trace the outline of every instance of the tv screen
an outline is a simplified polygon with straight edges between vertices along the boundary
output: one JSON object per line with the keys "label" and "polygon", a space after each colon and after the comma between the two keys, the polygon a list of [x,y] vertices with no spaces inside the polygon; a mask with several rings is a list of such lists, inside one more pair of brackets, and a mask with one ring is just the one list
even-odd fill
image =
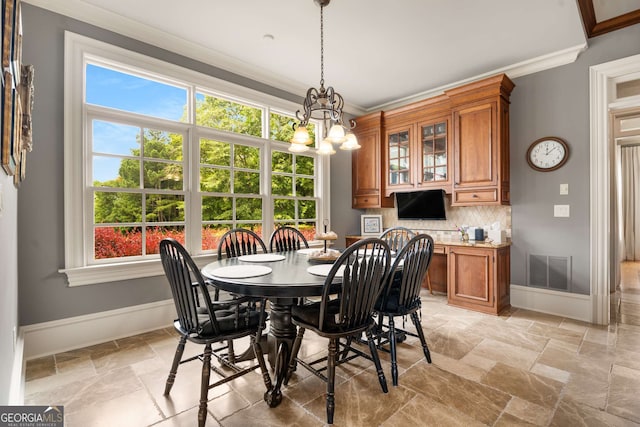
{"label": "tv screen", "polygon": [[418,219],[441,220],[445,220],[446,218],[444,199],[444,190],[425,190],[421,191],[400,193],[396,193],[396,202],[398,219]]}

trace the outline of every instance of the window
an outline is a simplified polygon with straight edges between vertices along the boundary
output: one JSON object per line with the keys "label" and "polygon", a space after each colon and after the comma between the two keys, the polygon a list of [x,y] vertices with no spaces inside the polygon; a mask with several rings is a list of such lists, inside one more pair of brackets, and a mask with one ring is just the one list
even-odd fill
{"label": "window", "polygon": [[[183,243],[196,259],[206,259],[216,253],[220,236],[229,229],[239,227],[252,229],[266,240],[275,227],[286,224],[299,227],[311,241],[318,225],[327,215],[328,163],[314,152],[295,154],[286,151],[292,135],[296,105],[170,64],[67,32],[65,40],[65,166],[65,199],[65,269],[70,285],[97,283],[163,274],[158,255],[159,241],[170,236]],[[312,124],[309,131],[313,136],[316,128]]]}

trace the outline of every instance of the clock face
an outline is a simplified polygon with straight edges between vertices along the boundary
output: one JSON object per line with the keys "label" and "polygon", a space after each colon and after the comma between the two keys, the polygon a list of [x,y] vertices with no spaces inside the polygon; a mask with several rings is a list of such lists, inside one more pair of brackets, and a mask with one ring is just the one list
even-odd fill
{"label": "clock face", "polygon": [[542,138],[531,144],[527,153],[527,161],[532,168],[541,171],[551,171],[559,168],[567,161],[569,152],[567,144],[562,139],[551,137]]}

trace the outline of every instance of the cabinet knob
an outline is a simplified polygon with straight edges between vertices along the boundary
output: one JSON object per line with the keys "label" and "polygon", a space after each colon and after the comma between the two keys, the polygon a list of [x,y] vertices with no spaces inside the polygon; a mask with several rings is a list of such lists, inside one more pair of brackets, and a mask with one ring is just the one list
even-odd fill
{"label": "cabinet knob", "polygon": [[474,193],[472,196],[474,198],[478,198],[478,195]]}

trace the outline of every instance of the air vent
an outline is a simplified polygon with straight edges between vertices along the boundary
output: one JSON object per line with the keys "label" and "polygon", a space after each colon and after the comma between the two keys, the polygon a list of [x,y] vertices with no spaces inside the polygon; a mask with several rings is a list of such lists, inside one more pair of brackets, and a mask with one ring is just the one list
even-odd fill
{"label": "air vent", "polygon": [[529,254],[527,258],[527,270],[528,286],[545,288],[564,291],[571,291],[571,257],[540,255]]}

